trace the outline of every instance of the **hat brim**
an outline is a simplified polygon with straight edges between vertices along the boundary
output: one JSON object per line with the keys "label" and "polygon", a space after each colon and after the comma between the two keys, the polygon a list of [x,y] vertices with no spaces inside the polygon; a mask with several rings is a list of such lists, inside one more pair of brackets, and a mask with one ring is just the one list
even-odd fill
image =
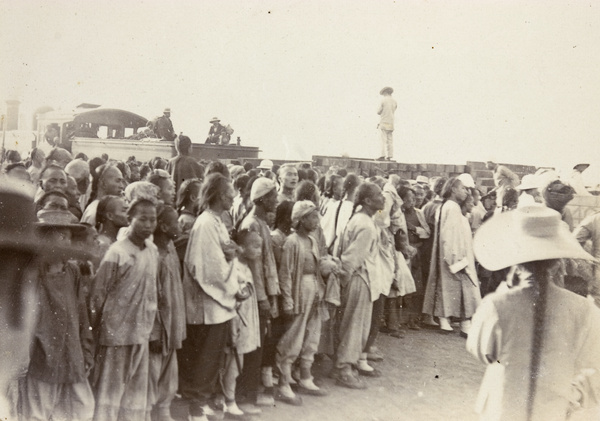
{"label": "hat brim", "polygon": [[596,260],[586,252],[572,235],[566,224],[561,222],[556,234],[551,237],[537,237],[523,233],[520,227],[522,223],[517,218],[517,211],[510,211],[494,216],[486,222],[476,231],[473,246],[476,259],[486,269],[494,271],[528,262],[553,259],[568,258],[590,260]]}
{"label": "hat brim", "polygon": [[33,239],[12,239],[0,238],[0,249],[6,249],[18,251],[31,254],[41,260],[72,259],[87,260],[93,257],[92,253],[81,248],[58,246],[55,244],[47,242],[34,237]]}
{"label": "hat brim", "polygon": [[380,95],[382,95],[386,92],[389,92],[391,95],[394,91],[393,88],[389,87],[386,87],[380,90]]}
{"label": "hat brim", "polygon": [[219,122],[222,120],[210,120],[209,123]]}
{"label": "hat brim", "polygon": [[74,233],[83,233],[86,229],[85,225],[78,224],[59,224],[39,222],[35,222],[35,227],[38,229],[52,229],[50,228],[60,229],[64,228],[69,229]]}
{"label": "hat brim", "polygon": [[539,184],[521,184],[515,187],[515,189],[519,191],[521,191],[533,189],[540,189],[543,187]]}
{"label": "hat brim", "polygon": [[573,169],[582,168],[582,171],[586,169],[591,165],[586,163],[585,163],[581,163],[576,165],[573,167]]}

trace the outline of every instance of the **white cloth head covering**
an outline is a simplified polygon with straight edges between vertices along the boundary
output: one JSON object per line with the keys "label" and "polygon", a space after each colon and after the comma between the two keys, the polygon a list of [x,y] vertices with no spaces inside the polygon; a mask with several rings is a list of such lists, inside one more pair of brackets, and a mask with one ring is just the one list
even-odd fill
{"label": "white cloth head covering", "polygon": [[68,163],[65,168],[65,172],[69,175],[73,177],[74,179],[79,180],[89,177],[90,171],[89,164],[81,159],[75,159]]}
{"label": "white cloth head covering", "polygon": [[472,176],[471,175],[467,173],[462,173],[464,174],[461,174],[457,177],[462,183],[466,188],[473,188],[475,187],[475,183]]}
{"label": "white cloth head covering", "polygon": [[296,226],[302,217],[318,209],[316,206],[311,200],[304,200],[302,201],[297,201],[294,205],[292,211],[292,226]]}
{"label": "white cloth head covering", "polygon": [[254,201],[264,196],[276,188],[275,184],[271,179],[264,177],[256,179],[252,185],[250,197],[250,201]]}

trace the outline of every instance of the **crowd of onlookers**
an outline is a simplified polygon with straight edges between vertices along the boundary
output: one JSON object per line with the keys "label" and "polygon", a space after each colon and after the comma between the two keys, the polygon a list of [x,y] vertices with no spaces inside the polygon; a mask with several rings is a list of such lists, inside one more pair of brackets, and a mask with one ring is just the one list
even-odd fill
{"label": "crowd of onlookers", "polygon": [[[383,375],[373,363],[385,359],[376,344],[379,332],[401,339],[407,330],[436,329],[450,334],[458,323],[460,335],[467,337],[480,301],[513,275],[508,268],[492,272],[478,263],[473,252],[472,236],[488,219],[524,206],[546,206],[559,212],[582,245],[590,239],[598,256],[600,219],[588,218],[576,230],[566,205],[576,192],[552,173],[541,171],[518,180],[504,167],[489,163],[498,187],[489,192],[476,185],[471,175],[403,180],[396,174],[368,177],[335,166],[320,172],[309,164],[276,165],[265,159],[255,168],[249,163],[198,162],[190,156],[191,140],[183,135],[176,139],[178,155],[170,159],[158,157],[143,163],[131,157],[126,161],[72,154],[57,147],[47,155],[35,148],[25,160],[14,151],[6,153],[2,176],[32,193],[37,218],[36,231],[41,240],[62,250],[39,266],[37,319],[28,368],[19,379],[14,407],[25,419],[47,419],[64,416],[70,419],[171,419],[170,406],[176,395],[188,402],[190,419],[200,420],[224,413],[236,419],[258,414],[276,400],[301,406],[301,395],[324,396],[328,393],[311,369],[316,358],[330,358],[333,365],[330,375],[340,387],[366,389],[365,378]],[[600,298],[598,275],[589,264],[565,259],[553,282],[581,295]]]}

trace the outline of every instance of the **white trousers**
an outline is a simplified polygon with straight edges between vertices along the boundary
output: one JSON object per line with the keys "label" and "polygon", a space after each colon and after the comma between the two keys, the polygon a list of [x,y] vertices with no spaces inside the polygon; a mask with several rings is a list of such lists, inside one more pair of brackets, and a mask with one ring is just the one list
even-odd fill
{"label": "white trousers", "polygon": [[393,158],[393,130],[380,129],[381,137],[381,156],[388,158]]}

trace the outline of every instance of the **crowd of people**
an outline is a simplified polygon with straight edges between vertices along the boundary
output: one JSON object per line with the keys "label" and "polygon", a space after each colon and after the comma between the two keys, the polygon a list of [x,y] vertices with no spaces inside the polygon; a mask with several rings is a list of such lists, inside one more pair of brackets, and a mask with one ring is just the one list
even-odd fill
{"label": "crowd of people", "polygon": [[[374,363],[386,358],[376,346],[380,332],[402,340],[407,330],[431,329],[467,337],[467,349],[489,366],[480,397],[481,411],[494,419],[550,419],[547,414],[567,416],[574,408],[597,405],[600,398],[600,311],[592,303],[600,307],[600,272],[583,246],[590,240],[595,257],[600,257],[600,220],[596,214],[574,227],[566,207],[575,190],[546,170],[520,180],[491,162],[499,188],[489,192],[480,189],[469,174],[408,180],[395,175],[368,177],[333,166],[322,173],[308,164],[275,166],[267,159],[255,168],[249,163],[198,162],[189,155],[192,140],[182,135],[175,138],[178,155],[168,160],[160,157],[141,164],[132,156],[126,161],[72,154],[57,147],[47,155],[35,148],[25,161],[11,152],[0,183],[0,194],[12,199],[0,201],[3,222],[35,208],[35,220],[23,222],[47,249],[29,278],[36,304],[29,358],[11,356],[15,369],[2,398],[22,419],[171,419],[170,406],[176,396],[189,404],[189,419],[197,421],[221,415],[237,418],[258,415],[276,401],[302,406],[302,395],[325,397],[328,393],[311,369],[316,358],[332,359],[331,377],[340,388],[367,389],[368,378],[383,376]],[[522,371],[526,366],[533,380],[523,380]],[[19,200],[20,211],[9,205]]]}

